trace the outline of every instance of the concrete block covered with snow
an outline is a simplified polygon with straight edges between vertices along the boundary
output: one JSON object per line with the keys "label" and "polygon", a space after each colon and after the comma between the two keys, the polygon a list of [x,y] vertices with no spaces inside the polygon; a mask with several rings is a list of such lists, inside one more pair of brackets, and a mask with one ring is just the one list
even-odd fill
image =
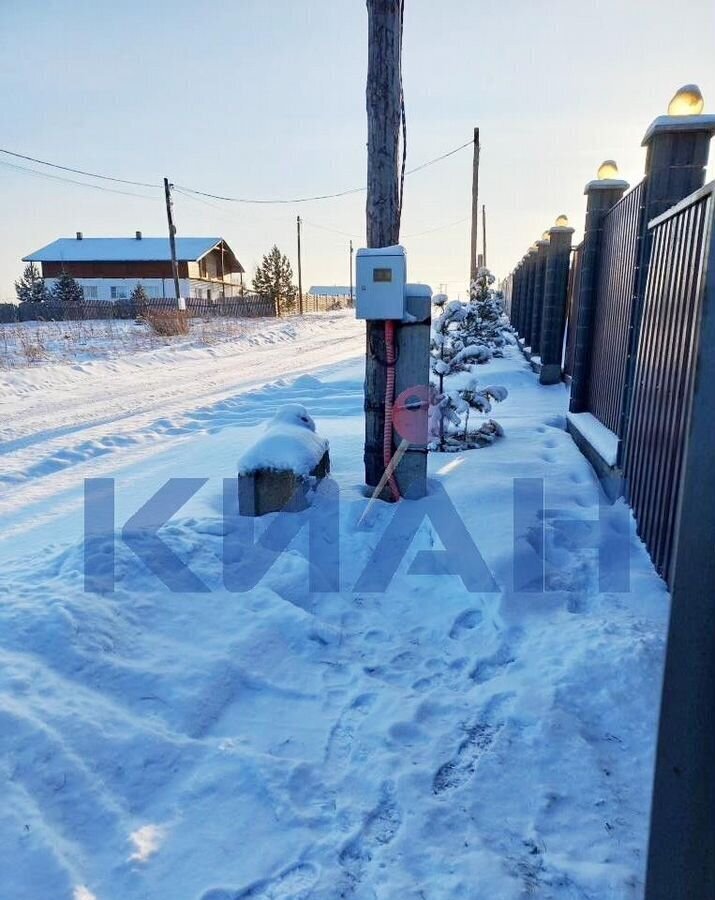
{"label": "concrete block covered with snow", "polygon": [[282,510],[297,511],[309,505],[311,492],[316,481],[326,476],[330,470],[328,441],[317,434],[315,422],[304,407],[297,403],[282,407],[267,424],[265,431],[245,452],[239,460],[239,510],[241,515],[256,516]]}

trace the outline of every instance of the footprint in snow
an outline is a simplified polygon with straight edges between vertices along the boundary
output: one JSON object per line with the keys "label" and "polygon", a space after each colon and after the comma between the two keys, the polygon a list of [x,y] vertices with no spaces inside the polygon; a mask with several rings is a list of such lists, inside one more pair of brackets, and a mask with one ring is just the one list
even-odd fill
{"label": "footprint in snow", "polygon": [[319,870],[315,865],[308,863],[302,863],[290,867],[282,872],[275,879],[262,880],[238,892],[221,889],[213,889],[202,895],[201,900],[248,900],[252,898],[256,900],[307,900],[319,877]]}
{"label": "footprint in snow", "polygon": [[516,660],[516,651],[514,647],[514,640],[518,635],[516,631],[512,631],[507,639],[501,642],[495,651],[490,655],[482,658],[477,661],[469,674],[471,679],[478,684],[483,684],[501,673]]}
{"label": "footprint in snow", "polygon": [[481,622],[483,618],[482,612],[477,609],[466,609],[456,617],[448,636],[453,640],[462,637],[464,633],[477,627]]}
{"label": "footprint in snow", "polygon": [[371,710],[375,702],[377,695],[369,692],[357,696],[344,710],[331,730],[325,749],[325,763],[330,768],[344,765],[350,757],[358,724]]}
{"label": "footprint in snow", "polygon": [[367,815],[359,832],[343,848],[339,855],[339,861],[344,870],[346,881],[338,896],[348,897],[354,894],[365,875],[366,869],[377,852],[393,840],[402,822],[402,812],[394,795],[394,787],[389,781],[382,784],[380,799],[376,807]]}
{"label": "footprint in snow", "polygon": [[433,793],[439,796],[460,787],[473,776],[481,759],[490,749],[505,724],[505,719],[500,713],[506,701],[512,698],[514,694],[502,694],[494,697],[487,703],[473,725],[468,728],[465,737],[459,745],[454,756],[436,770],[433,780]]}

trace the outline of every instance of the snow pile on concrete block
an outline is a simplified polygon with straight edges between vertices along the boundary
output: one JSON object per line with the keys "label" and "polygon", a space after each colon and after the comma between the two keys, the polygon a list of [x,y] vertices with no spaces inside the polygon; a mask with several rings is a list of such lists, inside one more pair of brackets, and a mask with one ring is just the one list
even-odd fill
{"label": "snow pile on concrete block", "polygon": [[329,446],[327,441],[316,434],[314,421],[305,408],[299,404],[290,404],[280,409],[268,423],[264,434],[252,445],[246,451],[239,460],[239,475],[247,475],[263,470],[292,472],[299,476],[309,476],[320,463]]}
{"label": "snow pile on concrete block", "polygon": [[618,437],[590,413],[568,413],[567,417],[572,426],[577,430],[603,460],[607,466],[612,467],[616,465],[618,448]]}

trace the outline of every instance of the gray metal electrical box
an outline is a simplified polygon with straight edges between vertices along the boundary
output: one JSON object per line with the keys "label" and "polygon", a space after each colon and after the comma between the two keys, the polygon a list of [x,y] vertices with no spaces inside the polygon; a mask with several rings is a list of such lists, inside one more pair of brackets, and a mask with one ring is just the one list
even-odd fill
{"label": "gray metal electrical box", "polygon": [[405,306],[406,260],[404,247],[398,245],[384,248],[359,248],[356,255],[356,315],[357,319],[380,320],[402,320]]}

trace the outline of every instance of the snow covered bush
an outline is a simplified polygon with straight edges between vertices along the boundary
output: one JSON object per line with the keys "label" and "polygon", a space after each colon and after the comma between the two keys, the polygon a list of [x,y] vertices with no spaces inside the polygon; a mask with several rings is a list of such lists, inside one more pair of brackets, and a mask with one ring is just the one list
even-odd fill
{"label": "snow covered bush", "polygon": [[188,334],[190,329],[190,319],[187,311],[178,309],[172,310],[154,308],[149,305],[142,314],[142,320],[146,322],[154,333],[161,337],[170,337]]}
{"label": "snow covered bush", "polygon": [[469,419],[472,411],[485,416],[491,411],[492,403],[502,401],[507,395],[506,389],[498,386],[479,388],[474,377],[461,387],[450,388],[445,385],[446,378],[465,371],[471,372],[475,365],[486,363],[494,356],[503,356],[502,346],[507,342],[502,332],[509,328],[499,300],[489,286],[495,279],[486,269],[480,269],[477,278],[472,284],[469,302],[451,301],[442,293],[432,299],[440,311],[433,325],[431,340],[431,369],[433,377],[430,418],[430,450],[455,451],[484,446],[503,434],[501,427],[491,419],[484,421],[470,431]]}
{"label": "snow covered bush", "polygon": [[487,268],[480,268],[475,279],[470,284],[470,300],[462,329],[474,341],[487,346],[493,356],[503,356],[503,346],[508,342],[507,335],[512,329],[504,311],[501,296],[490,287],[496,279]]}
{"label": "snow covered bush", "polygon": [[482,447],[493,442],[495,438],[503,436],[503,429],[494,419],[480,420],[478,425],[470,430],[470,413],[474,411],[484,416],[492,411],[492,402],[500,402],[506,398],[507,392],[504,387],[494,385],[478,388],[476,379],[471,379],[464,387],[450,390],[439,390],[433,384],[431,392],[429,434],[431,439],[428,445],[428,449],[446,452],[455,452]]}

